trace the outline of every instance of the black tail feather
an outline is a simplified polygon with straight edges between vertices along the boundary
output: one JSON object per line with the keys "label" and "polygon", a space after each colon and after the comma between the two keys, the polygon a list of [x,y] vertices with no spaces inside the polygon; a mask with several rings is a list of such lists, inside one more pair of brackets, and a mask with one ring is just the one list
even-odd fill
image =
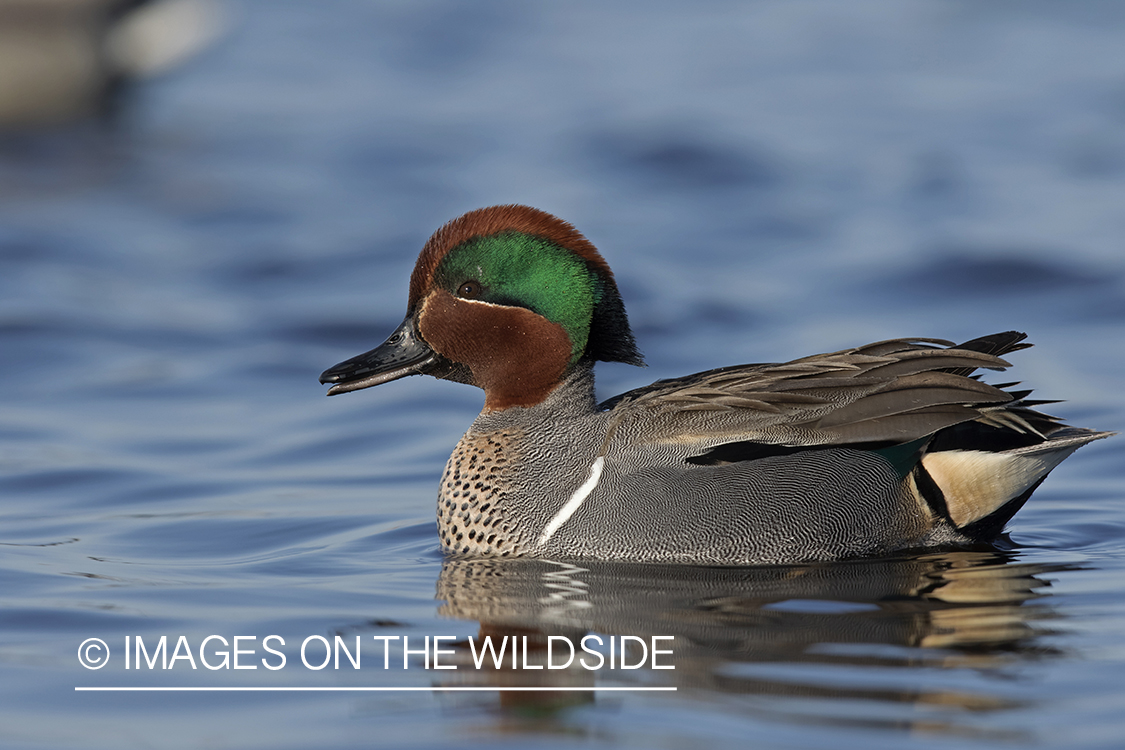
{"label": "black tail feather", "polygon": [[[1027,333],[1016,331],[1007,331],[976,338],[951,348],[973,351],[996,356],[1001,356],[1007,353],[1030,348],[1033,344],[1027,343],[1022,343],[1027,337]],[[951,368],[944,371],[955,375],[970,376],[976,368]]]}

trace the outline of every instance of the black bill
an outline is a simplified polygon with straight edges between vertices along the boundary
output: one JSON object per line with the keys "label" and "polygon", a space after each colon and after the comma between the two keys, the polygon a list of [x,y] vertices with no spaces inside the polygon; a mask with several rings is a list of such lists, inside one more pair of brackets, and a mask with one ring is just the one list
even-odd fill
{"label": "black bill", "polygon": [[439,360],[439,356],[418,335],[412,315],[408,315],[391,336],[377,348],[331,367],[320,376],[321,384],[334,384],[327,392],[329,396],[370,387],[411,375],[424,373]]}

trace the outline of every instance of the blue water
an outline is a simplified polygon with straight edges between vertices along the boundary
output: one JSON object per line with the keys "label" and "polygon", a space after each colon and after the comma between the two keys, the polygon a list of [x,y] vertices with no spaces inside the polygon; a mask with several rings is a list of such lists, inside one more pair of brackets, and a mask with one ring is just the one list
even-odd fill
{"label": "blue water", "polygon": [[[1120,437],[1084,448],[1059,468],[1009,526],[1011,540],[996,550],[842,564],[741,570],[442,561],[432,516],[442,464],[483,400],[473,388],[418,377],[327,400],[315,379],[328,366],[378,344],[402,318],[409,272],[425,237],[444,221],[476,206],[528,202],[576,223],[613,265],[649,369],[599,365],[600,395],[719,365],[789,358],[903,335],[963,339],[1017,327],[1037,345],[1015,355],[1015,375],[1074,425],[1119,431],[1125,423],[1125,8],[1118,3],[830,2],[788,3],[313,3],[258,0],[228,5],[228,34],[183,69],[139,86],[117,123],[0,136],[0,745],[16,748],[343,747],[694,747],[699,745],[819,748],[1118,747],[1125,743],[1125,468]],[[538,637],[674,636],[674,670],[475,670],[465,644],[484,633]],[[251,669],[124,669],[126,637],[152,648],[162,635],[198,651],[207,636],[254,636]],[[679,688],[676,692],[75,692],[74,687],[431,687],[505,685]],[[363,668],[303,667],[302,640],[363,640]],[[402,670],[402,636],[414,648],[440,635],[458,670],[427,670],[418,655]],[[106,669],[84,670],[75,655],[86,638],[103,638],[112,653]],[[285,668],[265,669],[264,636],[284,638]],[[386,671],[374,636],[394,637]]]}

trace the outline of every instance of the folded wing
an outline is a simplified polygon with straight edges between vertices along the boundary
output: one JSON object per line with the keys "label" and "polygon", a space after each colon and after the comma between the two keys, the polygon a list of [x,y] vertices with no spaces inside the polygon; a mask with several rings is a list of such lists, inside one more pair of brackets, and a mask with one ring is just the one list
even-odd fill
{"label": "folded wing", "polygon": [[1004,390],[1015,384],[994,387],[971,376],[978,369],[1003,370],[1011,365],[998,355],[1028,347],[1021,332],[1005,332],[957,345],[935,339],[899,339],[879,342],[849,350],[812,356],[786,363],[728,367],[657,383],[625,394],[601,406],[613,411],[614,421],[624,428],[635,418],[646,425],[647,440],[658,443],[697,444],[700,451],[735,442],[798,448],[856,445],[873,446],[906,443],[932,435],[948,427],[974,421],[1016,433],[1041,437],[1059,427],[1057,419],[1029,408],[1042,402],[1026,402],[1027,393]]}

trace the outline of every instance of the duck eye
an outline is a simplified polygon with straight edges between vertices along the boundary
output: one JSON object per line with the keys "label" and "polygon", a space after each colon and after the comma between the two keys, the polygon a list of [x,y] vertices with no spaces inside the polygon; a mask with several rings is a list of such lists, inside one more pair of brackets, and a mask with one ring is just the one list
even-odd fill
{"label": "duck eye", "polygon": [[480,296],[482,289],[481,284],[476,281],[468,281],[461,284],[457,291],[458,296],[468,299],[475,299]]}

